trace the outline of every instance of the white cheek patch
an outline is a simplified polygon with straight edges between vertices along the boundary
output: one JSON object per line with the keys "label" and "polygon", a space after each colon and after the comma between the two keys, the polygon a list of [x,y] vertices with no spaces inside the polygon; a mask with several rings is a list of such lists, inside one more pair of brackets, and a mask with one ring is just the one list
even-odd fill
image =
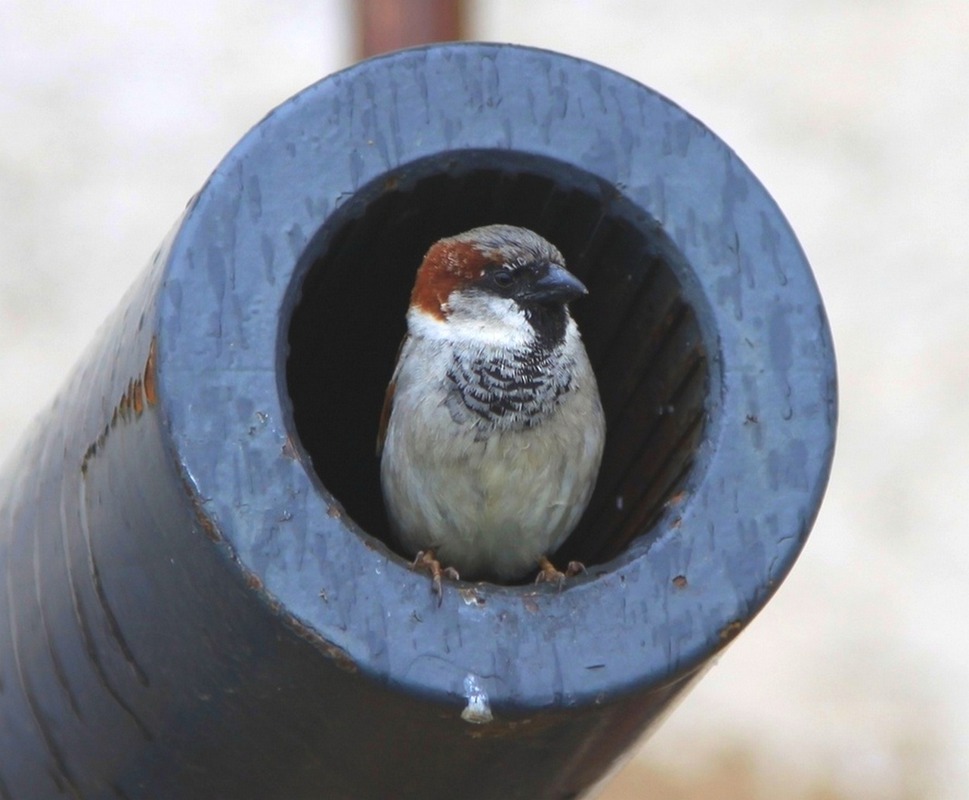
{"label": "white cheek patch", "polygon": [[446,339],[454,343],[464,342],[470,345],[519,348],[533,344],[535,337],[534,331],[518,304],[513,300],[483,293],[454,291],[451,295],[445,308],[445,320],[437,319],[428,314],[412,309],[408,316],[411,334],[433,339]]}

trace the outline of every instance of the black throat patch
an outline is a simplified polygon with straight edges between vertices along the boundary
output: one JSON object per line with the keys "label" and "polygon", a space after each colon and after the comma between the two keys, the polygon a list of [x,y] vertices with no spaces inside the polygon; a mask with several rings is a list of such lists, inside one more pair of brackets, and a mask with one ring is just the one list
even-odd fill
{"label": "black throat patch", "polygon": [[519,304],[528,322],[535,332],[537,340],[537,346],[541,348],[555,348],[564,341],[568,318],[566,307],[561,304],[548,305],[534,303],[530,304]]}

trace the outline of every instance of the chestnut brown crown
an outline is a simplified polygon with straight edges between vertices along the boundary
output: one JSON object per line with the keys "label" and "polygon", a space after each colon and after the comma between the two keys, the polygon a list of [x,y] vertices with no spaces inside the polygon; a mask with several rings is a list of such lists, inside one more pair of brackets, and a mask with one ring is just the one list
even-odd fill
{"label": "chestnut brown crown", "polygon": [[428,251],[418,271],[411,297],[411,307],[439,319],[446,319],[449,299],[454,291],[481,292],[511,299],[524,309],[537,306],[563,305],[587,293],[585,286],[565,268],[563,256],[556,247],[530,229],[508,225],[498,224],[473,229],[458,235],[439,240]]}

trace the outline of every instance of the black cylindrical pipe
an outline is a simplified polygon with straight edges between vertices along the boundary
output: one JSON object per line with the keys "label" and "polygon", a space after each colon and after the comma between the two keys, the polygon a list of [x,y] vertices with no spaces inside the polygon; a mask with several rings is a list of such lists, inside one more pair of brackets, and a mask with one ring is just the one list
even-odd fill
{"label": "black cylindrical pipe", "polygon": [[[791,568],[819,508],[833,453],[836,375],[828,325],[810,269],[785,219],[760,183],[724,143],[679,107],[626,77],[572,57],[521,47],[469,44],[420,48],[361,63],[303,91],[260,122],[220,164],[1,474],[0,504],[0,799],[44,798],[567,798],[587,792],[764,605]],[[559,557],[583,559],[589,570],[564,588],[447,583],[440,608],[425,576],[394,550],[382,509],[374,444],[383,390],[391,372],[414,272],[425,249],[439,237],[496,221],[530,227],[555,243],[591,293],[574,308],[599,380],[610,429],[600,480],[589,511]]]}

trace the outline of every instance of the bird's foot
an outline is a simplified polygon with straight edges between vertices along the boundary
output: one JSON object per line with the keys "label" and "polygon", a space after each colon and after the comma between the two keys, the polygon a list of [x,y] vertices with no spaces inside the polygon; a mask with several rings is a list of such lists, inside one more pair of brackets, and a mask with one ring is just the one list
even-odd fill
{"label": "bird's foot", "polygon": [[443,597],[442,576],[454,580],[459,580],[459,573],[452,567],[442,567],[433,550],[429,549],[418,552],[412,564],[414,568],[425,571],[432,577],[432,590],[438,599],[438,606],[442,604]]}
{"label": "bird's foot", "polygon": [[570,561],[567,566],[565,572],[559,571],[545,555],[538,559],[539,571],[534,583],[555,583],[560,591],[564,585],[566,578],[573,577],[578,574],[586,571],[585,565],[578,561]]}

